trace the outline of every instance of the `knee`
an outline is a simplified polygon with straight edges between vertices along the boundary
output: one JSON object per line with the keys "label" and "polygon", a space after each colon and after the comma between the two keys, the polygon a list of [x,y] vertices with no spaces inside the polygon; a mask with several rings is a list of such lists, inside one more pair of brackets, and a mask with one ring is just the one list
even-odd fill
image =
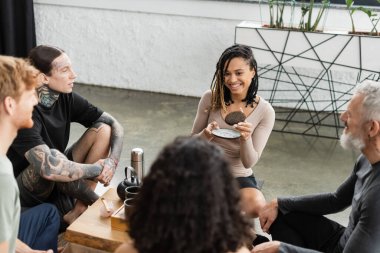
{"label": "knee", "polygon": [[47,220],[48,218],[48,223],[47,223],[51,230],[51,232],[58,233],[60,226],[60,224],[61,220],[59,212],[56,206],[51,204],[46,204],[46,212],[48,213]]}
{"label": "knee", "polygon": [[253,200],[251,201],[245,205],[245,208],[244,208],[247,215],[251,218],[258,218],[260,213],[260,212],[265,205],[265,202],[259,201],[255,201]]}
{"label": "knee", "polygon": [[91,128],[95,129],[97,136],[98,140],[99,138],[103,140],[109,140],[111,136],[111,127],[107,124],[99,122],[96,122]]}
{"label": "knee", "polygon": [[261,192],[255,189],[242,189],[241,192],[242,209],[246,214],[248,216],[251,218],[256,218],[258,217],[260,212],[264,207],[266,203],[265,199]]}
{"label": "knee", "polygon": [[[51,237],[56,240],[58,235],[61,223],[61,218],[58,210],[56,206],[52,204],[46,203],[42,203],[44,204],[39,205],[40,209],[40,215],[43,215],[42,219],[39,223],[40,228],[41,232],[40,236],[45,236]],[[44,222],[42,222],[43,219]]]}
{"label": "knee", "polygon": [[52,204],[48,203],[43,203],[29,209],[23,213],[22,214],[24,220],[28,222],[28,220],[32,220],[34,225],[36,228],[39,226],[41,227],[38,229],[42,229],[44,230],[48,227],[52,229],[51,232],[58,231],[60,223],[60,217],[59,212],[56,206]]}
{"label": "knee", "polygon": [[55,220],[59,221],[60,218],[58,210],[56,206],[52,204],[48,203],[44,203],[40,205],[41,211],[41,212],[46,214],[47,218],[48,216],[50,220]]}

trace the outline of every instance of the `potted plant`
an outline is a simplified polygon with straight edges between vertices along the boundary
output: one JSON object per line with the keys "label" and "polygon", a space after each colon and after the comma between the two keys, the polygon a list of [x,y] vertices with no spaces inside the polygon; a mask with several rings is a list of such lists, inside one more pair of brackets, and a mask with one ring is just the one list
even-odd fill
{"label": "potted plant", "polygon": [[[329,0],[322,0],[321,4],[317,4],[312,0],[308,3],[302,0],[300,4],[301,13],[301,17],[297,27],[293,25],[294,18],[295,8],[297,4],[295,0],[268,0],[269,11],[270,15],[270,21],[269,28],[278,28],[297,29],[303,31],[314,31],[318,28],[319,23],[324,15],[330,4]],[[290,22],[284,25],[284,12],[286,7],[290,7]],[[319,7],[318,13],[316,17],[313,17],[313,10],[315,6]]]}
{"label": "potted plant", "polygon": [[[354,6],[354,0],[345,0],[346,6],[349,13],[352,26],[352,31],[350,32],[354,34],[356,33],[353,15],[356,11],[361,11],[365,13],[368,17],[369,18],[372,25],[372,29],[371,30],[368,34],[372,36],[378,36],[380,35],[377,29],[377,25],[378,25],[380,19],[377,14],[372,9],[361,6],[357,7]],[[377,0],[378,3],[380,3],[380,0]],[[360,33],[363,34],[365,33]]]}
{"label": "potted plant", "polygon": [[[236,26],[235,33],[235,43],[249,45],[252,49],[259,64],[258,73],[260,77],[260,94],[276,107],[276,131],[334,138],[339,138],[341,127],[338,114],[345,109],[353,88],[360,82],[366,79],[380,80],[380,36],[375,36],[351,34],[347,31],[338,32],[322,31],[325,23],[326,15],[329,9],[329,2],[323,1],[317,5],[313,1],[297,3],[290,1],[284,1],[268,0],[270,22],[264,27],[258,23],[245,21]],[[354,14],[358,11],[364,12],[364,7],[356,7],[352,5],[347,5],[353,23]],[[377,31],[376,26],[379,19],[373,19],[372,26],[370,30],[374,35]],[[376,17],[372,11],[371,18]],[[346,22],[351,23],[348,16]],[[352,13],[353,8],[358,8]],[[260,3],[263,8],[264,3]]]}

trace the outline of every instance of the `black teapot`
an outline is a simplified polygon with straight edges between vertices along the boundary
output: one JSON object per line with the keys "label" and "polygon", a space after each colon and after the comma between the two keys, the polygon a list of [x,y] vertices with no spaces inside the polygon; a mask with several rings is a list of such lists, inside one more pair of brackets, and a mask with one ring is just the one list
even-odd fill
{"label": "black teapot", "polygon": [[[119,183],[118,187],[117,188],[117,193],[120,199],[125,200],[125,189],[130,186],[137,186],[140,184],[138,179],[137,174],[133,167],[129,166],[128,166],[126,167],[125,168],[125,179]],[[128,176],[128,171],[132,172],[130,173],[131,177],[129,179]]]}

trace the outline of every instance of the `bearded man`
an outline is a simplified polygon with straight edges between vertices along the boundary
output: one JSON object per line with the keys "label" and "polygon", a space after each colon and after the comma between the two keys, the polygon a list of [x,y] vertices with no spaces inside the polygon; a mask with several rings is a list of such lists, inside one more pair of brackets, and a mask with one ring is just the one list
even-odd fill
{"label": "bearded man", "polygon": [[[335,192],[296,197],[280,198],[275,199],[268,203],[260,214],[260,222],[264,231],[271,233],[274,241],[261,244],[255,247],[252,252],[257,253],[285,253],[289,252],[296,253],[313,253],[320,252],[335,253],[339,252],[350,253],[367,253],[380,252],[380,137],[380,83],[367,80],[357,86],[345,112],[340,117],[346,126],[341,137],[341,145],[346,149],[354,149],[361,152],[355,164],[351,174],[338,188]],[[339,212],[351,206],[351,210],[347,228],[325,217],[325,215]]]}

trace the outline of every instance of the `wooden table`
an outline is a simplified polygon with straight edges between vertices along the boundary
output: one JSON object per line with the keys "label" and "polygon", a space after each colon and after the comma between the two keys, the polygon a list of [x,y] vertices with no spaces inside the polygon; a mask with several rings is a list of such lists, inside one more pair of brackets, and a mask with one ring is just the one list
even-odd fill
{"label": "wooden table", "polygon": [[[113,252],[118,246],[124,242],[130,242],[131,240],[127,233],[120,231],[111,229],[111,218],[102,218],[99,211],[103,204],[99,198],[93,205],[89,206],[89,208],[66,229],[65,236],[65,240],[72,243],[76,243],[81,245],[106,251]],[[114,188],[110,188],[102,197],[114,204],[115,210],[124,203],[119,198]]]}

